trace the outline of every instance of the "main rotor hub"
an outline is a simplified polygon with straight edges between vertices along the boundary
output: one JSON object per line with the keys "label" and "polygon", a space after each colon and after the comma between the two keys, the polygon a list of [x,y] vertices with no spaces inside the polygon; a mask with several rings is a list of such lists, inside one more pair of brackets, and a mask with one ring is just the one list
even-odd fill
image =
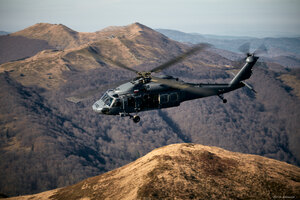
{"label": "main rotor hub", "polygon": [[143,78],[150,78],[151,76],[151,72],[137,72],[137,75]]}

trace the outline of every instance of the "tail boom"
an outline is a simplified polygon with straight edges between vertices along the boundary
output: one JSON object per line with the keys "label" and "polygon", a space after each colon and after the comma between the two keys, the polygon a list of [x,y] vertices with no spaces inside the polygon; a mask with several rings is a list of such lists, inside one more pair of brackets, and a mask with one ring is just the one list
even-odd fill
{"label": "tail boom", "polygon": [[238,73],[231,81],[229,85],[233,86],[238,84],[244,80],[249,79],[251,77],[252,73],[252,69],[254,65],[257,61],[259,57],[257,57],[252,54],[248,54],[248,57],[246,59],[246,63]]}

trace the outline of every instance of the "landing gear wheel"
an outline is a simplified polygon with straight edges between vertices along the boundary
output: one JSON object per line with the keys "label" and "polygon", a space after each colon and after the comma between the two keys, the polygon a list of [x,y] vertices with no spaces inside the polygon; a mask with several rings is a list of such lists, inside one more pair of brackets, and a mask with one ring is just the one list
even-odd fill
{"label": "landing gear wheel", "polygon": [[224,102],[222,103],[227,103],[227,99],[224,98],[222,94],[219,94],[218,97]]}
{"label": "landing gear wheel", "polygon": [[140,121],[140,117],[138,115],[134,115],[136,116],[133,116],[133,120],[136,124],[137,123]]}

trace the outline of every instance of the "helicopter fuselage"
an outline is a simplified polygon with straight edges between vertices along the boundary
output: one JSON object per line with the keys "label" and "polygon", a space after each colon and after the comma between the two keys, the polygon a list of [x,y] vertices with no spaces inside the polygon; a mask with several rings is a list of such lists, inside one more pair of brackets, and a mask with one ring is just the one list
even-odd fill
{"label": "helicopter fuselage", "polygon": [[[141,118],[137,115],[133,116],[129,113],[138,113],[138,112],[179,106],[182,102],[195,99],[216,95],[222,99],[224,104],[228,101],[223,96],[223,94],[240,88],[245,86],[254,92],[256,91],[248,84],[244,80],[249,79],[252,73],[252,69],[259,57],[254,56],[254,54],[247,54],[246,63],[228,84],[207,84],[199,83],[201,84],[187,83],[171,76],[165,76],[155,77],[150,74],[153,72],[158,72],[167,67],[184,58],[180,56],[173,60],[154,69],[149,72],[140,72],[131,69],[123,65],[120,65],[124,68],[136,72],[138,76],[133,80],[117,87],[117,88],[106,91],[100,99],[94,103],[92,107],[95,112],[102,114],[128,116],[133,119],[134,122],[139,122]],[[191,52],[195,49],[193,49],[188,52]]]}
{"label": "helicopter fuselage", "polygon": [[[143,79],[139,79],[124,84],[117,87],[117,88],[108,90],[104,94],[99,100],[94,103],[93,108],[94,111],[101,114],[114,115],[125,115],[131,113],[136,113],[138,112],[172,107],[179,106],[182,102],[209,96],[218,95],[237,89],[245,85],[241,83],[233,87],[228,84],[196,84],[188,83],[193,88],[204,91],[200,94],[185,90],[177,89],[158,83],[150,82],[145,84]],[[181,81],[176,78],[166,76],[161,78],[178,82],[180,85]]]}

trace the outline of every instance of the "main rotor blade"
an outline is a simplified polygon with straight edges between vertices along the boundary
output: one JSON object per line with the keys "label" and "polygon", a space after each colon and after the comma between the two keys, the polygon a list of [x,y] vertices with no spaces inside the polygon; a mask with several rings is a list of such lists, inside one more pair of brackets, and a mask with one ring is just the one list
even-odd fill
{"label": "main rotor blade", "polygon": [[187,57],[201,50],[201,51],[212,46],[209,44],[199,44],[197,45],[186,52],[176,57],[161,65],[151,70],[150,72],[159,72],[181,61]]}
{"label": "main rotor blade", "polygon": [[71,96],[66,98],[66,100],[67,100],[73,103],[78,103],[91,98],[91,97],[97,93],[99,93],[99,87],[98,89],[94,89],[86,91],[83,92],[77,95]]}
{"label": "main rotor blade", "polygon": [[181,82],[180,82],[173,80],[159,78],[155,77],[151,77],[152,82],[161,83],[161,84],[169,86],[173,88],[178,89],[184,90],[189,92],[195,94],[202,96],[209,96],[214,94],[216,93],[212,90],[208,90],[204,88],[198,87]]}
{"label": "main rotor blade", "polygon": [[181,89],[187,89],[185,88],[190,87],[190,85],[180,82],[173,80],[168,79],[164,79],[156,77],[153,77],[152,75],[151,80],[153,82],[159,83],[172,87],[172,88]]}
{"label": "main rotor blade", "polygon": [[103,57],[104,59],[119,67],[133,72],[138,73],[138,71],[127,66],[118,61],[113,60],[107,57]]}
{"label": "main rotor blade", "polygon": [[115,88],[120,85],[130,81],[132,80],[125,80],[123,81],[119,81],[115,83],[109,84],[106,83],[106,84],[99,85],[98,88],[94,89],[86,90],[82,92],[72,96],[65,98],[66,100],[74,103],[78,103],[83,101],[88,100],[95,96],[96,95],[100,98],[103,93],[109,89],[111,89]]}
{"label": "main rotor blade", "polygon": [[127,66],[118,61],[113,60],[110,58],[101,54],[97,48],[91,46],[87,49],[95,59],[98,60],[98,59],[107,61],[121,68],[137,73],[138,71]]}

